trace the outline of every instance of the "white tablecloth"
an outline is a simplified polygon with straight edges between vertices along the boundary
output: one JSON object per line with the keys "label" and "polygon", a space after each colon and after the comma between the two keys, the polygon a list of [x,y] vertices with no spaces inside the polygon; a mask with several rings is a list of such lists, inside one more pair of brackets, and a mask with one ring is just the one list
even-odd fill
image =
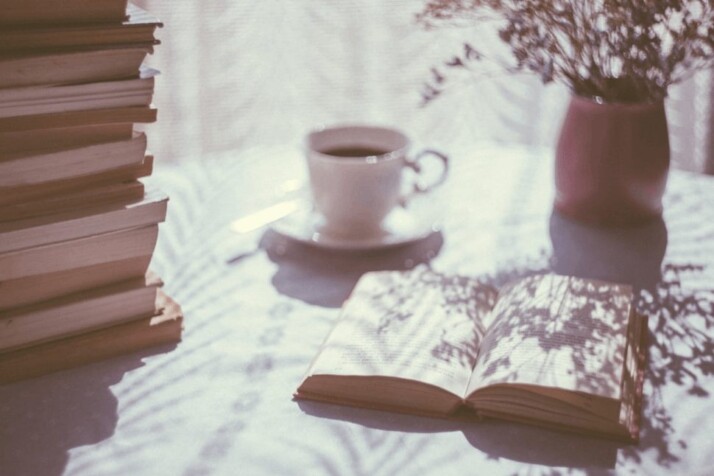
{"label": "white tablecloth", "polygon": [[[444,211],[443,231],[413,245],[365,253],[330,252],[300,244],[267,230],[240,237],[229,232],[229,221],[280,199],[296,178],[305,178],[299,153],[288,149],[259,149],[204,162],[189,162],[177,167],[159,167],[152,178],[171,195],[169,218],[162,227],[153,267],[165,278],[166,288],[183,306],[186,315],[183,342],[174,348],[156,349],[15,384],[0,387],[0,475],[37,475],[352,474],[356,475],[467,474],[712,474],[714,470],[714,380],[712,376],[712,327],[714,315],[714,179],[680,172],[671,173],[664,220],[629,229],[592,229],[552,214],[551,156],[548,151],[479,147],[464,151],[451,151],[454,165],[448,183],[434,199]],[[641,442],[634,446],[503,422],[465,424],[313,403],[297,403],[290,397],[338,313],[338,308],[362,272],[377,269],[406,269],[425,262],[438,271],[485,276],[497,284],[516,276],[544,270],[629,282],[641,290],[640,308],[650,313],[651,346]]]}

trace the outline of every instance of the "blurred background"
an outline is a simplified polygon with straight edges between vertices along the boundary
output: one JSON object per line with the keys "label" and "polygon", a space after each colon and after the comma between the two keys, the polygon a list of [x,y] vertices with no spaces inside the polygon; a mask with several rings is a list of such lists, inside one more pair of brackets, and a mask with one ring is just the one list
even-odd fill
{"label": "blurred background", "polygon": [[[492,32],[460,29],[424,31],[413,18],[423,5],[421,1],[399,0],[351,0],[336,2],[313,0],[216,0],[163,2],[156,0],[140,0],[135,2],[161,19],[165,25],[157,34],[161,41],[149,63],[161,71],[153,103],[159,108],[159,122],[148,127],[151,149],[159,161],[174,162],[194,158],[205,159],[256,146],[299,145],[305,132],[318,125],[349,122],[374,122],[402,127],[421,144],[449,150],[449,144],[466,140],[554,147],[569,92],[560,86],[544,86],[534,77],[500,75],[494,78],[466,82],[425,107],[420,107],[422,85],[430,76],[430,69],[457,53],[465,40],[486,49],[501,46]],[[673,164],[678,168],[714,174],[714,75],[708,70],[671,89],[667,103]]]}

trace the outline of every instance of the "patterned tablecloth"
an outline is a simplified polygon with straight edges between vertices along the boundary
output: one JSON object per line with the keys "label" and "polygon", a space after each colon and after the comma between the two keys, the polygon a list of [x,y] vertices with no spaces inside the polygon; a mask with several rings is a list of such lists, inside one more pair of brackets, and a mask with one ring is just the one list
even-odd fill
{"label": "patterned tablecloth", "polygon": [[[184,340],[175,348],[156,349],[0,388],[0,471],[1,475],[85,474],[89,475],[300,474],[390,475],[403,474],[641,474],[714,474],[714,393],[712,329],[714,322],[714,179],[681,172],[671,173],[663,220],[630,229],[593,229],[552,214],[551,153],[513,148],[480,147],[452,152],[453,165],[448,183],[434,197],[414,205],[411,213],[440,217],[443,230],[407,246],[361,253],[328,251],[301,244],[266,229],[241,235],[230,232],[230,221],[304,191],[299,185],[305,176],[299,152],[289,149],[260,149],[158,169],[152,178],[171,195],[169,218],[163,226],[153,266],[166,280],[166,288],[183,306],[186,314]],[[362,273],[378,269],[407,269],[422,263],[449,273],[481,275],[494,282],[543,270],[633,283],[639,291],[638,308],[650,314],[650,362],[645,385],[644,422],[639,446],[625,446],[606,441],[502,422],[466,424],[313,403],[296,403],[290,397],[338,313],[338,308]]]}

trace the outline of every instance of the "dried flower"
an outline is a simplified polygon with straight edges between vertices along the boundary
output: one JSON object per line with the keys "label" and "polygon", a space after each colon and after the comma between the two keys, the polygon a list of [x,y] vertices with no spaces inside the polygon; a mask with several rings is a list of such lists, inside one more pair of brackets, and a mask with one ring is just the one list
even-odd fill
{"label": "dried flower", "polygon": [[[665,98],[669,86],[683,80],[688,74],[712,65],[714,58],[714,0],[428,0],[423,10],[417,14],[417,22],[427,28],[450,26],[477,26],[486,22],[496,22],[499,38],[509,46],[513,60],[500,66],[507,72],[528,72],[537,74],[545,84],[555,81],[567,85],[574,93],[614,102],[655,101]],[[474,61],[480,61],[487,56],[467,43],[462,52],[432,70],[433,79],[425,85],[424,102],[428,102],[439,96],[447,85],[449,76],[459,70],[470,70]]]}

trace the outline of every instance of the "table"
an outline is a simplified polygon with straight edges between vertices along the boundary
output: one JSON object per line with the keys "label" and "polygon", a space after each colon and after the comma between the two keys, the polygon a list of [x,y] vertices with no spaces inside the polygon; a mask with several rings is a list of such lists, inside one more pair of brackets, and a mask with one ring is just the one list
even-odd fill
{"label": "table", "polygon": [[[0,388],[0,473],[4,475],[80,474],[122,475],[267,474],[350,474],[361,475],[426,474],[714,474],[714,374],[712,328],[714,316],[714,178],[672,171],[666,197],[664,219],[629,229],[592,229],[552,213],[552,152],[486,145],[451,151],[453,167],[448,182],[433,199],[443,216],[443,229],[412,245],[360,253],[327,251],[300,244],[268,230],[238,236],[228,229],[232,220],[283,198],[305,175],[299,151],[291,148],[257,149],[175,166],[159,167],[152,179],[172,196],[152,267],[164,277],[167,289],[183,306],[186,316],[183,342],[177,346],[142,352]],[[362,272],[379,269],[407,269],[422,263],[444,272],[483,276],[496,284],[524,274],[547,271],[633,283],[639,292],[638,308],[650,314],[650,361],[645,385],[644,424],[637,447],[494,420],[469,424],[291,400],[291,395],[338,314],[338,308]]]}

